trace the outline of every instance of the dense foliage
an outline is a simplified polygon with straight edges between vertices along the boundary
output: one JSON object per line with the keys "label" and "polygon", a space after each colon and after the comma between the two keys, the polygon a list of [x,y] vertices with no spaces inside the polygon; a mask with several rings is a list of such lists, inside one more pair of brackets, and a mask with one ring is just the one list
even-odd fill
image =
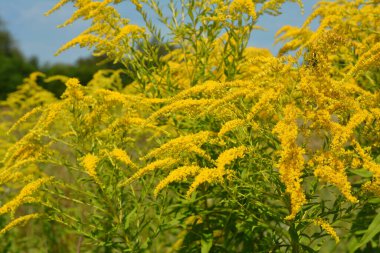
{"label": "dense foliage", "polygon": [[[85,86],[78,79],[34,73],[5,101],[1,116],[5,119],[0,126],[8,135],[1,135],[2,150],[0,225],[3,236],[0,245],[6,252],[157,252],[366,252],[379,248],[380,146],[379,68],[380,52],[380,1],[366,0],[320,2],[301,28],[285,26],[277,33],[277,42],[284,44],[277,57],[267,50],[247,47],[248,39],[257,28],[256,24],[262,15],[277,15],[285,0],[212,0],[170,1],[167,8],[155,0],[130,1],[146,23],[144,28],[133,24],[119,13],[115,6],[124,2],[119,0],[61,0],[48,14],[55,12],[63,5],[72,2],[77,9],[63,27],[82,19],[91,21],[91,27],[59,49],[59,53],[75,45],[94,49],[94,54],[123,65],[120,69],[98,71]],[[59,99],[39,86],[37,82],[57,81],[65,82],[66,90]],[[170,31],[164,34],[154,25],[158,19]],[[309,28],[314,19],[320,23],[316,31]],[[123,78],[125,74],[134,80],[128,86]]]}

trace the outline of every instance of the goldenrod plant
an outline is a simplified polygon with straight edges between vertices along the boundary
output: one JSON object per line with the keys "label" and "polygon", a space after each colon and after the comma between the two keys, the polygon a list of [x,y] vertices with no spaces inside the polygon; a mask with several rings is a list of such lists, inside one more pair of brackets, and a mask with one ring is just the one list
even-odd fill
{"label": "goldenrod plant", "polygon": [[[380,155],[379,120],[380,1],[374,0],[320,1],[301,28],[285,26],[277,34],[277,42],[283,45],[276,57],[265,49],[247,47],[250,36],[255,33],[257,21],[264,15],[279,15],[284,0],[213,0],[169,1],[167,6],[155,0],[128,1],[145,22],[144,27],[134,24],[119,12],[117,6],[128,2],[117,0],[62,0],[46,14],[51,15],[65,4],[72,3],[77,10],[61,27],[83,19],[91,22],[90,27],[60,49],[58,54],[76,45],[93,49],[94,54],[123,64],[123,70],[100,70],[88,84],[82,84],[77,78],[46,77],[39,73],[33,74],[25,83],[33,83],[38,76],[46,82],[58,79],[65,83],[67,89],[59,100],[36,85],[23,87],[5,101],[6,112],[19,120],[7,119],[3,122],[9,133],[4,147],[0,175],[2,185],[0,213],[3,237],[13,233],[7,241],[17,240],[21,224],[32,224],[24,243],[39,252],[294,252],[366,252],[379,249]],[[22,95],[29,102],[30,93],[43,94],[43,101],[29,105],[23,117],[12,101]],[[19,244],[2,245],[7,252],[20,252]],[[134,79],[127,87],[120,76],[125,73]],[[36,233],[47,233],[41,243],[35,243]],[[309,27],[314,20],[320,24],[315,31]],[[291,1],[296,6],[303,8],[301,1]],[[55,228],[48,232],[47,226]]]}

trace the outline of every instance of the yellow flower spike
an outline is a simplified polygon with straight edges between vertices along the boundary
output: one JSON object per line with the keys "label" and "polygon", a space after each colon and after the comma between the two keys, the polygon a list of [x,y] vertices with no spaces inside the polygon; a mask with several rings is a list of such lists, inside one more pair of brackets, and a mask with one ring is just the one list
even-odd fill
{"label": "yellow flower spike", "polygon": [[230,174],[231,176],[232,171],[218,168],[202,168],[199,173],[195,178],[194,181],[190,186],[186,194],[186,198],[190,198],[193,192],[202,184],[207,182],[208,183],[223,183],[223,180],[225,176],[229,177]]}
{"label": "yellow flower spike", "polygon": [[374,161],[373,160],[370,155],[367,154],[365,150],[361,147],[359,143],[354,140],[353,143],[355,150],[358,154],[362,160],[363,167],[367,170],[373,173],[373,177],[376,179],[380,179],[380,164],[378,164]]}
{"label": "yellow flower spike", "polygon": [[131,3],[135,5],[138,10],[140,10],[144,7],[143,6],[140,2],[140,0],[131,0]]}
{"label": "yellow flower spike", "polygon": [[296,141],[298,134],[298,127],[296,121],[299,110],[293,105],[286,105],[284,112],[285,118],[277,124],[273,130],[273,132],[277,134],[282,146],[281,157],[278,165],[281,181],[286,185],[286,192],[290,195],[291,207],[290,215],[285,218],[288,220],[294,219],[296,215],[300,210],[303,204],[306,203],[306,198],[301,184],[302,180],[301,178],[304,167],[304,156],[305,150],[297,146]]}
{"label": "yellow flower spike", "polygon": [[96,168],[100,159],[96,156],[92,154],[86,154],[82,159],[81,163],[88,175],[102,188],[103,188],[103,186],[100,180],[97,175]]}
{"label": "yellow flower spike", "polygon": [[252,0],[235,0],[231,3],[230,7],[230,11],[234,13],[234,12],[238,12],[245,13],[252,17],[252,19],[256,20],[257,18],[256,10],[255,9],[255,5]]}
{"label": "yellow flower spike", "polygon": [[340,149],[349,139],[349,138],[353,133],[356,127],[360,125],[363,121],[365,121],[368,116],[368,112],[364,110],[358,112],[352,116],[352,117],[347,124],[347,125],[341,128],[337,128],[337,130],[335,131],[331,145],[331,149],[336,151]]}
{"label": "yellow flower spike", "polygon": [[72,0],[60,0],[55,6],[45,13],[46,16],[50,15],[54,12],[61,8],[63,6],[70,2]]}
{"label": "yellow flower spike", "polygon": [[380,184],[379,179],[375,179],[375,180],[364,183],[361,188],[363,192],[370,192],[377,196],[380,196]]}
{"label": "yellow flower spike", "polygon": [[44,112],[43,117],[40,118],[37,124],[38,125],[40,129],[48,129],[54,122],[57,118],[59,114],[66,105],[66,103],[64,102],[58,102],[60,103],[56,103],[50,104],[48,109]]}
{"label": "yellow flower spike", "polygon": [[[171,140],[160,147],[153,150],[143,157],[142,160],[146,160],[153,157],[172,156],[180,155],[184,151],[190,152],[195,150],[198,155],[203,155],[207,153],[200,151],[200,147],[204,143],[208,141],[215,133],[208,131],[202,131],[200,132],[179,137]],[[209,159],[208,155],[204,158]]]}
{"label": "yellow flower spike", "polygon": [[225,169],[225,166],[230,164],[230,163],[238,158],[242,158],[244,156],[248,149],[244,146],[240,146],[240,147],[233,148],[226,150],[220,154],[216,162],[217,168],[223,170]]}
{"label": "yellow flower spike", "polygon": [[[188,98],[192,95],[195,95],[202,94],[202,96],[209,95],[216,96],[223,93],[224,91],[224,87],[227,85],[224,83],[222,83],[210,80],[203,83],[184,90],[180,92],[171,99],[171,100],[175,101],[182,100],[186,98]],[[178,66],[181,67],[181,66],[182,65]]]}
{"label": "yellow flower spike", "polygon": [[194,182],[191,185],[186,195],[188,197],[196,190],[198,186],[206,182],[211,183],[222,183],[225,176],[230,179],[233,172],[232,170],[226,170],[225,166],[230,164],[234,160],[238,158],[242,158],[245,154],[248,149],[242,145],[241,147],[233,148],[226,150],[220,154],[216,162],[217,168],[201,168],[198,166],[184,166],[177,169],[173,171],[164,179],[158,184],[154,192],[155,196],[165,187],[172,182],[179,181],[183,180],[192,175],[196,175]]}
{"label": "yellow flower spike", "polygon": [[30,183],[29,183],[25,186],[23,188],[17,196],[10,201],[6,203],[2,206],[0,208],[0,215],[6,213],[14,213],[17,208],[24,203],[28,196],[29,197],[34,193],[44,184],[45,184],[50,181],[53,180],[53,177],[48,177],[44,178],[38,179]]}
{"label": "yellow flower spike", "polygon": [[198,166],[182,166],[170,172],[169,175],[159,182],[154,191],[154,196],[157,197],[158,193],[164,188],[171,183],[185,180],[188,177],[195,175],[199,172],[201,168]]}
{"label": "yellow flower spike", "polygon": [[75,78],[69,78],[65,84],[67,88],[66,89],[64,93],[62,94],[62,98],[72,98],[76,100],[82,100],[84,97],[84,93],[82,89],[82,87],[79,81],[79,79]]}
{"label": "yellow flower spike", "polygon": [[67,50],[77,45],[81,46],[79,47],[84,47],[86,46],[91,48],[98,43],[100,44],[102,43],[106,43],[105,41],[98,37],[92,34],[82,34],[68,42],[58,49],[55,55],[58,55]]}
{"label": "yellow flower spike", "polygon": [[44,82],[48,83],[50,82],[59,81],[63,83],[66,83],[70,78],[66,76],[62,75],[53,75],[55,76],[51,76],[44,79]]}
{"label": "yellow flower spike", "polygon": [[265,108],[277,98],[280,94],[281,93],[280,90],[276,91],[272,90],[274,89],[270,89],[267,91],[261,96],[259,101],[252,107],[250,112],[247,116],[247,121],[251,121],[255,116],[256,114]]}
{"label": "yellow flower spike", "polygon": [[344,163],[337,158],[333,156],[329,153],[325,153],[320,156],[313,159],[318,163],[314,171],[314,175],[322,180],[330,183],[337,187],[341,192],[346,199],[353,203],[357,203],[358,199],[352,195],[351,190],[351,185],[348,179],[345,171],[345,167]]}
{"label": "yellow flower spike", "polygon": [[23,116],[15,123],[13,125],[7,132],[8,135],[12,133],[18,126],[27,120],[32,116],[42,111],[42,107],[35,107],[30,111],[28,112]]}
{"label": "yellow flower spike", "polygon": [[336,242],[337,243],[339,243],[340,240],[336,232],[332,226],[328,223],[322,219],[320,218],[316,218],[318,219],[314,219],[313,222],[315,225],[319,226],[329,234]]}
{"label": "yellow flower spike", "polygon": [[149,172],[158,169],[167,168],[172,166],[177,163],[177,160],[172,158],[167,158],[165,159],[158,160],[156,161],[151,163],[144,167],[140,169],[131,177],[125,180],[121,181],[118,185],[120,187],[126,186],[127,185],[140,178]]}
{"label": "yellow flower spike", "polygon": [[16,226],[24,225],[24,224],[32,219],[36,219],[41,217],[42,215],[43,214],[36,213],[35,214],[31,214],[19,217],[13,220],[7,225],[4,228],[0,230],[0,235],[4,234],[5,233],[11,229]]}
{"label": "yellow flower spike", "polygon": [[351,76],[356,76],[367,69],[380,61],[380,42],[378,42],[372,46],[366,53],[362,54],[355,66],[351,69],[349,73],[347,73],[346,78],[353,77]]}
{"label": "yellow flower spike", "polygon": [[223,125],[218,134],[219,137],[223,137],[226,133],[231,131],[235,129],[236,128],[244,126],[246,123],[246,121],[241,119],[233,119],[235,120],[231,120],[223,124]]}
{"label": "yellow flower spike", "polygon": [[114,41],[115,43],[119,43],[119,41],[123,39],[128,38],[129,35],[132,34],[140,36],[144,34],[145,33],[145,29],[141,27],[136,25],[129,24],[121,28],[119,34],[115,37]]}
{"label": "yellow flower spike", "polygon": [[131,160],[129,156],[124,150],[117,148],[116,148],[110,153],[111,157],[112,157],[124,163],[125,164],[130,166],[134,168],[138,168],[137,167]]}
{"label": "yellow flower spike", "polygon": [[212,99],[201,99],[197,100],[193,99],[186,99],[182,100],[176,101],[162,108],[155,112],[150,116],[148,120],[153,121],[160,117],[160,116],[164,116],[169,113],[181,111],[179,112],[183,113],[187,113],[191,115],[198,115],[203,111],[205,106],[210,105],[211,105],[214,100]]}

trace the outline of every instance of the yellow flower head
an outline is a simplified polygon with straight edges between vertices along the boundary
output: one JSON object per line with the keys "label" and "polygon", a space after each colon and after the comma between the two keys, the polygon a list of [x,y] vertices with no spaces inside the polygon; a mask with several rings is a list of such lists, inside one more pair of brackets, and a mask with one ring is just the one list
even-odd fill
{"label": "yellow flower head", "polygon": [[100,186],[102,185],[97,175],[96,168],[99,161],[99,158],[96,156],[92,154],[87,154],[82,158],[82,162],[81,163],[88,175]]}
{"label": "yellow flower head", "polygon": [[318,226],[322,226],[320,227],[327,232],[336,242],[337,244],[340,240],[336,232],[332,226],[328,223],[322,219],[320,218],[318,218],[314,220],[314,224]]}
{"label": "yellow flower head", "polygon": [[127,153],[123,150],[118,148],[115,148],[110,154],[111,156],[127,165],[131,165],[130,166],[135,168],[136,166],[131,160]]}

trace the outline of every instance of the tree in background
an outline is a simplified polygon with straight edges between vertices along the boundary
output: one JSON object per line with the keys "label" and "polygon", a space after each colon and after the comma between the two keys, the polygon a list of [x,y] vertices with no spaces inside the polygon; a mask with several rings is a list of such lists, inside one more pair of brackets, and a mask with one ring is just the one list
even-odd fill
{"label": "tree in background", "polygon": [[4,22],[0,18],[0,99],[4,99],[8,93],[12,92],[16,90],[17,85],[21,84],[24,77],[29,75],[32,72],[38,70],[37,61],[33,58],[29,60],[25,59],[25,58],[17,47],[15,42],[10,33],[6,30]]}
{"label": "tree in background", "polygon": [[[68,64],[58,63],[52,64],[46,63],[41,65],[37,57],[26,58],[22,53],[17,46],[17,44],[10,33],[6,28],[4,23],[0,18],[0,100],[4,100],[9,93],[16,91],[17,87],[23,83],[23,79],[28,76],[33,72],[37,71],[41,71],[48,76],[57,75],[63,75],[69,77],[77,77],[82,83],[88,83],[96,72],[101,69],[115,69],[121,66],[110,63],[105,63],[101,65],[97,64],[100,60],[92,57],[78,59],[74,64]],[[58,81],[54,81],[48,85],[40,84],[45,88],[53,93],[59,98],[65,89],[65,85]],[[127,77],[125,77],[127,82],[125,83],[129,83]]]}

